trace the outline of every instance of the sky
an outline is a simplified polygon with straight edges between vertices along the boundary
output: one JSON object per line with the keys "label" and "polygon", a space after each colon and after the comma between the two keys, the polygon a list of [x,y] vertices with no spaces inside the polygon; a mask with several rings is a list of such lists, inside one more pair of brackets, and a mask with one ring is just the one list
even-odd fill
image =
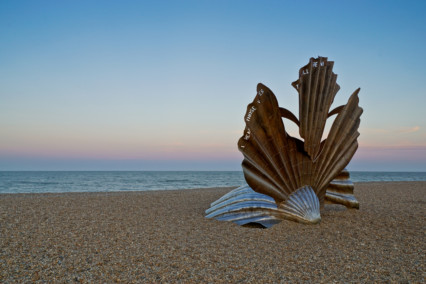
{"label": "sky", "polygon": [[[335,62],[334,68],[340,88],[332,107],[345,104],[354,90],[360,87],[360,106],[365,110],[361,117],[359,148],[347,169],[355,171],[426,171],[426,16],[426,1],[203,1],[78,1],[36,1],[2,0],[0,4],[0,170],[241,170],[242,155],[237,148],[237,141],[243,135],[246,107],[256,95],[256,86],[260,81],[274,91],[280,105],[298,115],[298,95],[290,84],[298,78],[298,71],[312,57],[323,56]],[[290,135],[298,136],[297,129],[292,122],[284,121]]]}

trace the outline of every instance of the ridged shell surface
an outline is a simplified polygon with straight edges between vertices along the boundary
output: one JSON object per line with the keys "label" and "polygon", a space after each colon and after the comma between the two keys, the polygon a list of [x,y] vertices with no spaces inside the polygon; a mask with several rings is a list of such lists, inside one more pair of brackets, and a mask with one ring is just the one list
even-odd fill
{"label": "ridged shell surface", "polygon": [[[303,188],[297,191],[283,204],[282,208],[279,209],[273,198],[263,194],[255,192],[248,185],[244,185],[231,191],[212,203],[210,208],[206,212],[206,218],[213,218],[217,220],[234,222],[239,225],[244,225],[254,223],[262,226],[268,228],[280,222],[285,219],[306,223],[314,223],[320,219],[320,208],[318,199],[311,188]],[[353,183],[351,182],[349,172],[345,169],[331,182],[326,194],[326,203],[341,204],[351,208],[358,208],[350,203],[348,206],[348,201],[355,201],[357,205],[358,203],[353,195]],[[345,186],[337,190],[334,185],[341,183],[343,179]],[[336,201],[335,197],[336,195],[341,196]]]}
{"label": "ridged shell surface", "polygon": [[[327,196],[327,201],[343,204],[350,207],[356,207],[357,202],[350,190],[350,181],[340,180],[332,181],[338,177],[350,161],[358,147],[358,130],[362,110],[359,106],[358,89],[351,95],[346,105],[340,106],[330,111],[330,107],[340,87],[336,82],[337,76],[333,71],[333,62],[324,57],[310,58],[310,62],[299,70],[299,80],[292,82],[299,94],[299,119],[288,110],[279,106],[276,98],[272,91],[260,82],[257,87],[257,93],[252,103],[248,105],[244,120],[246,125],[243,135],[238,142],[238,148],[244,156],[242,166],[245,179],[248,185],[255,193],[249,192],[248,188],[241,188],[225,196],[213,206],[208,216],[223,220],[231,220],[241,224],[255,220],[265,220],[266,223],[281,219],[289,219],[307,223],[316,223],[320,221],[319,209],[324,203]],[[290,136],[285,129],[283,117],[299,125],[299,132],[304,141]],[[336,115],[326,139],[321,141],[327,119]],[[327,188],[331,188],[328,195]]]}
{"label": "ridged shell surface", "polygon": [[299,70],[299,79],[291,84],[295,87],[299,94],[299,113],[300,125],[299,132],[301,137],[304,138],[304,148],[312,160],[316,158],[320,152],[321,140],[324,130],[329,110],[340,87],[336,82],[338,76],[332,71],[334,63],[326,58],[322,57],[316,59],[311,58],[309,63]]}
{"label": "ridged shell surface", "polygon": [[230,192],[211,204],[211,207],[206,212],[206,218],[213,218],[222,221],[231,221],[239,225],[244,225],[252,223],[257,223],[267,228],[282,221],[279,215],[274,199],[268,196],[254,191],[247,185],[238,188]]}
{"label": "ridged shell surface", "polygon": [[327,203],[340,204],[345,206],[349,208],[354,208],[359,209],[359,202],[355,197],[353,193],[354,189],[354,183],[350,180],[350,176],[349,172],[345,169],[331,182],[327,188],[326,192],[326,196],[325,198]]}
{"label": "ridged shell surface", "polygon": [[275,96],[270,89],[260,83],[257,88],[257,94],[253,102],[248,105],[245,117],[246,127],[243,135],[238,142],[238,147],[244,156],[242,166],[245,178],[248,184],[254,191],[271,196],[277,203],[281,203],[289,198],[292,193],[301,187],[307,185],[311,186],[318,197],[320,204],[324,203],[327,186],[347,165],[358,147],[357,138],[359,134],[357,130],[360,122],[360,117],[362,110],[358,105],[358,96],[359,89],[353,93],[346,105],[339,108],[337,116],[332,125],[327,139],[320,143],[321,151],[313,161],[304,148],[304,142],[292,137],[286,131],[281,116],[281,111]]}
{"label": "ridged shell surface", "polygon": [[285,130],[277,100],[274,94],[266,86],[259,84],[257,88],[257,95],[252,103],[248,105],[247,111],[245,117],[246,127],[243,135],[240,139],[238,143],[239,150],[243,153],[244,157],[242,165],[245,178],[249,186],[257,192],[272,196],[277,203],[287,200],[290,195],[299,188],[312,182],[310,173],[312,172],[312,163],[307,155],[303,152],[303,143],[292,137],[288,136]]}
{"label": "ridged shell surface", "polygon": [[278,210],[282,211],[286,215],[286,219],[290,219],[304,223],[315,224],[321,222],[320,210],[320,206],[319,201],[313,189],[309,186],[305,186],[300,188],[296,191],[282,204],[278,206]]}
{"label": "ridged shell surface", "polygon": [[206,212],[206,218],[213,218],[222,221],[231,221],[239,225],[245,225],[251,223],[257,223],[267,228],[285,219],[306,223],[316,224],[321,220],[320,215],[320,208],[319,201],[311,187],[306,186],[299,189],[291,195],[288,200],[278,207],[276,203],[271,197],[254,191],[248,186],[243,186],[228,193],[218,200],[212,203],[210,208]]}

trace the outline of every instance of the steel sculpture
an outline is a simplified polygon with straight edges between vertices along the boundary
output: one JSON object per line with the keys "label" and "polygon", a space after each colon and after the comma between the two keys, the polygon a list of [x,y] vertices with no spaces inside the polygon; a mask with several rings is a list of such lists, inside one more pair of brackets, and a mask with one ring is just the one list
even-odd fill
{"label": "steel sculpture", "polygon": [[[359,203],[353,195],[353,185],[345,168],[355,153],[358,146],[359,127],[362,110],[358,105],[359,88],[349,97],[348,104],[329,110],[340,87],[336,82],[337,76],[333,71],[333,62],[324,57],[310,58],[310,62],[299,70],[299,79],[291,84],[299,94],[299,120],[292,112],[279,106],[276,97],[270,89],[259,83],[257,87],[257,94],[252,103],[248,105],[244,119],[246,124],[243,136],[238,140],[238,148],[244,156],[242,164],[245,179],[248,185],[237,188],[211,204],[211,208],[206,211],[207,217],[219,220],[232,221],[240,225],[256,223],[268,228],[284,219],[313,224],[320,222],[320,210],[326,202],[340,204],[350,208],[359,208]],[[289,119],[299,127],[299,133],[303,141],[287,134],[282,118]],[[326,139],[322,140],[327,119],[337,114]]]}

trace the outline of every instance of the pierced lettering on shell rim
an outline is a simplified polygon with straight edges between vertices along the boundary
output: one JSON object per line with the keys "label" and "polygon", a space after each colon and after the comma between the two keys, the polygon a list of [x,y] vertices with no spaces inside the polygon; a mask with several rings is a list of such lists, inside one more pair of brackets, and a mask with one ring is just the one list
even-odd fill
{"label": "pierced lettering on shell rim", "polygon": [[253,105],[250,109],[248,115],[247,113],[246,121],[249,122],[253,114],[256,110],[256,109]]}

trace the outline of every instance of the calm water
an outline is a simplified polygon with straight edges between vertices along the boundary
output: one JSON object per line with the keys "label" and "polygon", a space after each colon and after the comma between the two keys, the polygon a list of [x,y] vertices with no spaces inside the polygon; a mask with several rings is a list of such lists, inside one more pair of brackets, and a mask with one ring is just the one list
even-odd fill
{"label": "calm water", "polygon": [[[76,171],[60,172],[53,171],[39,172],[32,171],[28,172],[21,172],[5,171],[0,173],[0,193],[32,193],[55,192],[98,192],[121,191],[137,191],[200,188],[215,187],[240,186],[245,183],[242,171],[185,171],[181,172],[171,171],[146,172],[142,171],[127,172],[123,171],[115,171],[111,172],[101,171],[97,172],[84,171],[80,172]],[[355,182],[382,181],[426,181],[426,172],[351,172],[351,179]]]}

